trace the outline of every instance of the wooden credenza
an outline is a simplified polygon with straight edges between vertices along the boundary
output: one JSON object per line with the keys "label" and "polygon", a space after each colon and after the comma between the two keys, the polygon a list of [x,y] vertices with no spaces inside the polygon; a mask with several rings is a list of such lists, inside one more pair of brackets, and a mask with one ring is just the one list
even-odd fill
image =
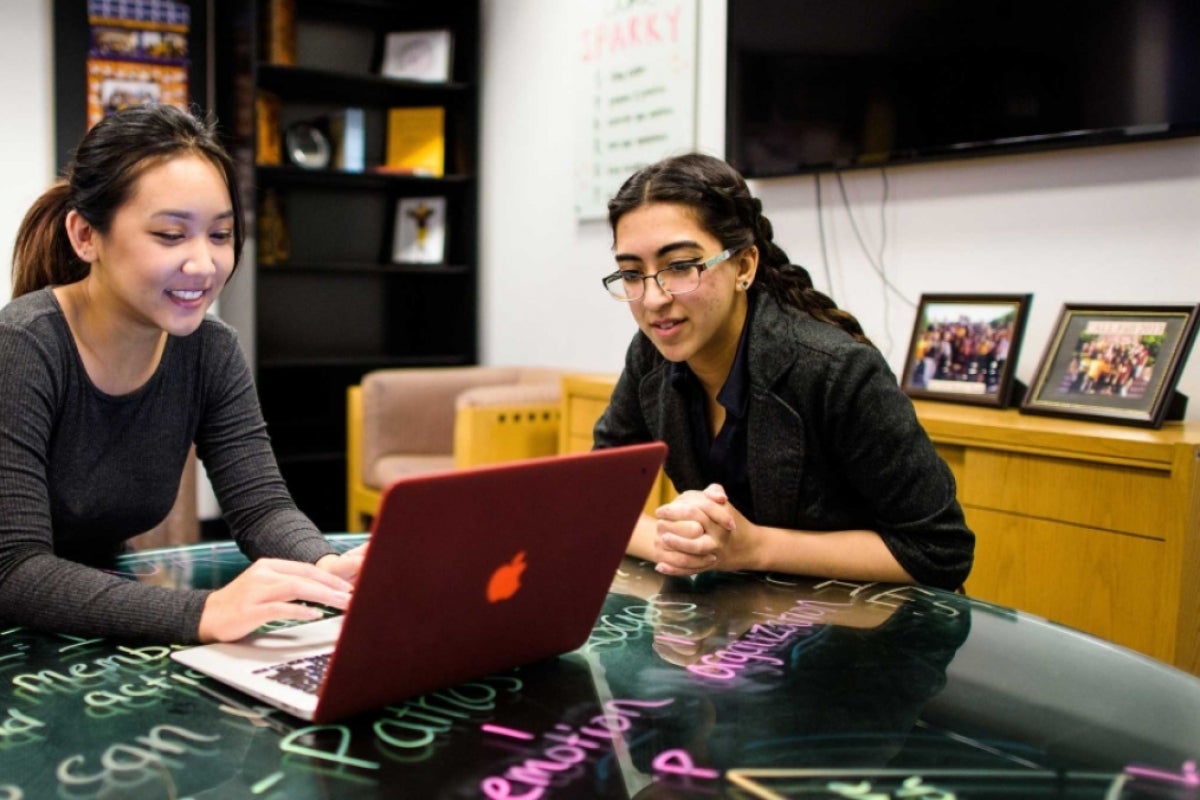
{"label": "wooden credenza", "polygon": [[[917,414],[957,480],[959,500],[977,537],[975,565],[966,587],[969,595],[1038,615],[1112,641],[1200,675],[1200,423],[1173,423],[1155,430],[1020,414],[1015,410],[916,400]],[[560,451],[590,450],[592,425],[607,405],[615,375],[571,375],[563,379]],[[659,495],[652,494],[648,506],[671,489],[663,477]]]}
{"label": "wooden credenza", "polygon": [[1033,613],[1124,645],[1200,676],[1200,424],[1174,422],[1155,430],[1021,414],[1017,411],[924,401],[914,402],[920,420],[957,477],[959,500],[977,537],[976,562],[966,587],[970,595]]}

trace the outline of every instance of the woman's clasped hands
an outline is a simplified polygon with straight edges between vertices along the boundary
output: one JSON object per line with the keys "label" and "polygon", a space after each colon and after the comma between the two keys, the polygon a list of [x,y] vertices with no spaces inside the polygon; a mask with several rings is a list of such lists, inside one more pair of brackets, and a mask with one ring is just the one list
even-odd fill
{"label": "woman's clasped hands", "polygon": [[328,554],[313,564],[283,559],[259,558],[232,581],[207,597],[199,627],[199,639],[204,642],[233,641],[248,635],[264,624],[279,620],[311,621],[324,617],[324,612],[312,604],[343,610],[347,607],[368,546],[364,544],[341,554]]}
{"label": "woman's clasped hands", "polygon": [[723,487],[715,482],[701,491],[691,490],[683,492],[671,502],[656,509],[655,515],[657,522],[654,559],[658,573],[674,576],[687,576],[710,570],[733,571],[750,568],[748,560],[752,549],[752,524],[730,503]]}

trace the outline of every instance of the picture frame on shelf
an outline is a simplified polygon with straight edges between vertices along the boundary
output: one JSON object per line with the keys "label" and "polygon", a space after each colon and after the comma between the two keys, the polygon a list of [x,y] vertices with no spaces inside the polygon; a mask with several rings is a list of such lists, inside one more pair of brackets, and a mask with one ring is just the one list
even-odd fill
{"label": "picture frame on shelf", "polygon": [[418,264],[441,263],[445,262],[446,222],[446,197],[404,197],[397,202],[392,260],[397,263],[414,263]]}
{"label": "picture frame on shelf", "polygon": [[921,295],[900,382],[902,389],[909,397],[1007,408],[1019,401],[1024,388],[1014,376],[1032,296],[1028,294],[943,294]]}
{"label": "picture frame on shelf", "polygon": [[450,80],[451,72],[453,44],[452,32],[448,28],[416,31],[394,32],[385,35],[380,71],[380,75],[387,78],[428,82],[445,82]]}
{"label": "picture frame on shelf", "polygon": [[1175,389],[1194,340],[1200,304],[1176,305],[1093,305],[1068,303],[1063,306],[1020,410],[1024,413],[1059,416],[1159,429],[1166,420],[1182,419],[1187,399]]}

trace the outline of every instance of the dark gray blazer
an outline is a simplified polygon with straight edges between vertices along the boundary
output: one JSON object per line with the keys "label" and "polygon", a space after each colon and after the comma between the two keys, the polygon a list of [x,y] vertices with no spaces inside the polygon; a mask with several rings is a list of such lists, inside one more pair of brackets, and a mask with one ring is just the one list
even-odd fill
{"label": "dark gray blazer", "polygon": [[[750,396],[747,426],[750,480],[756,524],[802,530],[868,529],[879,533],[900,564],[919,582],[951,589],[961,586],[972,566],[974,539],[956,499],[954,478],[918,421],[911,403],[880,353],[837,328],[757,292],[749,343]],[[668,363],[639,330],[628,349],[625,366],[607,408],[593,429],[596,448],[654,440],[666,441],[670,449],[664,470],[680,492],[705,486],[691,440],[685,396],[670,385]]]}

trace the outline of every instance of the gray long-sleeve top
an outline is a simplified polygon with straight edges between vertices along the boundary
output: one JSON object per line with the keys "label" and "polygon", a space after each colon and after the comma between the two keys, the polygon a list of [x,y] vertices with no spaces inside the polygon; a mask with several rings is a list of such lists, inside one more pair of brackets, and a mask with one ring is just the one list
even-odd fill
{"label": "gray long-sleeve top", "polygon": [[4,623],[81,635],[187,643],[195,642],[207,590],[178,589],[133,582],[88,565],[109,559],[128,539],[162,522],[174,503],[190,447],[194,441],[238,546],[251,559],[267,556],[312,562],[334,550],[311,522],[294,506],[275,462],[253,384],[232,328],[211,316],[189,337],[169,337],[157,370],[146,384],[128,395],[112,396],[99,391],[87,376],[62,310],[49,287],[17,298],[0,310],[0,621]]}
{"label": "gray long-sleeve top", "polygon": [[[918,582],[951,589],[962,585],[973,562],[974,534],[967,528],[950,469],[935,450],[882,355],[839,329],[763,295],[751,319],[749,344],[748,471],[756,524],[793,529],[822,531],[864,529],[876,531],[897,560]],[[705,488],[706,482],[695,453],[685,397],[670,381],[668,363],[639,331],[628,348],[625,366],[606,409],[593,430],[597,448],[654,440],[665,441],[670,446],[664,470],[679,491]]]}

